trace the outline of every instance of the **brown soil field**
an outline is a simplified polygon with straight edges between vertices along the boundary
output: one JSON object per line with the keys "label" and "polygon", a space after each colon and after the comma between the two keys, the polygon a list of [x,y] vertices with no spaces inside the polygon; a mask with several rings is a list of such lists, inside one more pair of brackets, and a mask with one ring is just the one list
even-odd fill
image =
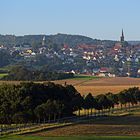
{"label": "brown soil field", "polygon": [[68,85],[69,84],[74,85],[77,90],[82,94],[88,94],[89,92],[93,94],[94,95],[96,95],[109,92],[117,93],[121,91],[122,90],[127,89],[131,87],[140,87],[140,78],[136,78],[122,77],[118,77],[114,78],[101,78],[95,79],[89,80],[91,79],[87,80],[82,79],[80,80],[73,79],[65,80],[61,80],[55,81],[55,83],[62,84],[64,84],[66,81]]}
{"label": "brown soil field", "polygon": [[88,122],[83,123],[81,124],[77,124],[60,128],[55,129],[41,132],[34,134],[32,135],[47,136],[66,136],[83,135],[96,135],[101,136],[99,135],[111,136],[115,136],[119,135],[126,136],[140,136],[140,116],[123,116],[119,117],[109,117],[101,118],[97,120],[91,120]]}

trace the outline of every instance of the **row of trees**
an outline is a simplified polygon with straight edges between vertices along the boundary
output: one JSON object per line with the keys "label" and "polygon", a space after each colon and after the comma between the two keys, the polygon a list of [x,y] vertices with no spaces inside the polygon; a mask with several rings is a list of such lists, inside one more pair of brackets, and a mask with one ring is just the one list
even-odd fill
{"label": "row of trees", "polygon": [[[140,103],[140,91],[138,87],[134,87],[132,88],[126,89],[117,94],[109,93],[105,94],[101,94],[95,97],[94,98],[90,92],[84,99],[84,101],[83,108],[87,110],[88,110],[88,115],[91,114],[92,114],[92,110],[94,107],[94,109],[99,111],[99,112],[101,111],[108,110],[108,112],[109,112],[113,111],[114,107],[120,106],[122,110],[123,105],[125,108],[126,109],[130,109],[130,107],[136,105]],[[91,110],[91,113],[89,113],[89,110]]]}
{"label": "row of trees", "polygon": [[99,111],[100,112],[104,110],[112,111],[112,109],[120,104],[121,108],[123,105],[128,108],[140,102],[140,92],[139,88],[136,87],[121,91],[119,94],[111,94],[113,93],[102,94],[95,97],[90,93],[83,97],[77,91],[72,85],[66,85],[64,86],[52,83],[42,83],[44,84],[38,83],[27,82],[25,83],[21,83],[17,85],[9,84],[4,84],[0,85],[0,123],[3,124],[8,123],[6,124],[15,123],[40,122],[45,122],[47,121],[59,119],[65,117],[73,116],[75,111],[78,111],[78,115],[80,116],[80,110],[83,109],[88,110],[86,115],[92,114],[92,110],[94,109]]}

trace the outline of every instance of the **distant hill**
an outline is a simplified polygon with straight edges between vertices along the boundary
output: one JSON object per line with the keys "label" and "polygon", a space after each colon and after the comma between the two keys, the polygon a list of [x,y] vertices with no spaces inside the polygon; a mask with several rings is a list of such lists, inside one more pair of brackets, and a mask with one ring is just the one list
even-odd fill
{"label": "distant hill", "polygon": [[0,45],[6,45],[11,46],[20,44],[27,43],[31,44],[35,42],[36,43],[42,42],[41,41],[44,35],[28,35],[22,36],[8,35],[0,35]]}
{"label": "distant hill", "polygon": [[76,46],[80,44],[97,44],[101,43],[101,41],[96,39],[92,39],[92,38],[80,35],[73,35],[61,34],[57,34],[55,35],[47,36],[47,38],[51,40],[57,44],[60,44],[61,43],[70,45],[72,47]]}
{"label": "distant hill", "polygon": [[136,45],[140,44],[140,41],[128,41],[128,43],[132,45]]}
{"label": "distant hill", "polygon": [[46,43],[50,41],[57,44],[66,44],[70,46],[70,47],[74,47],[80,44],[99,45],[103,44],[109,46],[107,45],[112,45],[116,42],[114,41],[106,40],[92,39],[92,38],[80,35],[76,35],[60,34],[60,33],[55,35],[27,35],[23,36],[7,35],[0,35],[0,45],[6,45],[11,46],[19,44],[28,43],[32,45],[32,44],[36,43],[38,44],[42,42],[42,38],[45,36],[46,38]]}
{"label": "distant hill", "polygon": [[108,45],[112,44],[113,45],[115,41],[106,40],[92,39],[92,38],[80,35],[75,35],[61,34],[58,34],[54,35],[46,36],[49,37],[47,38],[58,44],[61,43],[67,44],[71,47],[74,47],[80,44],[84,44],[93,45],[93,44],[95,45],[99,45],[103,44]]}

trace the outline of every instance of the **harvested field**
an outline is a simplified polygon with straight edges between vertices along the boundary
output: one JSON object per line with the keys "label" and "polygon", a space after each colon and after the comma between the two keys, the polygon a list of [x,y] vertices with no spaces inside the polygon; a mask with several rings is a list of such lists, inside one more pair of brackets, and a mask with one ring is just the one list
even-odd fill
{"label": "harvested field", "polygon": [[81,125],[77,125],[65,128],[62,128],[58,130],[55,130],[47,132],[38,133],[35,135],[46,136],[69,136],[80,135],[78,136],[83,135],[93,135],[104,136],[102,135],[107,136],[129,136],[127,135],[132,136],[140,136],[140,131],[139,133],[140,127],[136,126],[133,126],[133,129],[132,126],[128,126],[112,125],[105,126],[107,125],[91,125],[83,124]]}
{"label": "harvested field", "polygon": [[107,93],[110,92],[114,93],[118,93],[123,90],[126,89],[130,88],[131,87],[135,87],[133,86],[138,87],[140,88],[140,85],[136,85],[132,86],[134,85],[130,86],[132,85],[128,85],[126,86],[75,86],[75,87],[78,91],[80,93],[83,95],[86,94],[91,93],[95,96],[101,94]]}
{"label": "harvested field", "polygon": [[124,85],[126,86],[131,85],[135,86],[133,85],[140,85],[140,78],[136,78],[122,77],[118,77],[114,78],[104,78],[88,79],[84,79],[86,80],[82,79],[80,80],[74,79],[60,80],[54,81],[55,83],[64,84],[66,80],[67,84],[71,84],[75,86],[120,86]]}
{"label": "harvested field", "polygon": [[95,120],[88,122],[65,127],[52,130],[40,132],[32,135],[39,136],[70,136],[79,135],[77,136],[84,135],[89,135],[106,136],[140,136],[140,116],[124,116],[122,117],[118,117],[100,118],[99,120]]}
{"label": "harvested field", "polygon": [[74,85],[77,90],[82,94],[86,94],[90,92],[91,93],[94,95],[96,95],[109,92],[117,93],[121,91],[122,90],[127,89],[131,87],[140,87],[140,78],[135,78],[122,77],[118,77],[114,78],[101,78],[89,79],[83,80],[85,79],[78,80],[74,79],[64,80],[55,81],[55,83],[64,84],[66,80],[67,84],[71,84]]}
{"label": "harvested field", "polygon": [[[132,78],[124,77],[108,78],[93,78],[87,77],[85,78],[76,78],[63,80],[51,81],[55,83],[64,85],[66,81],[66,83],[72,85],[82,94],[88,94],[89,92],[93,94],[94,95],[96,95],[109,92],[116,93],[117,93],[125,89],[127,89],[131,87],[140,87],[140,78]],[[18,84],[21,82],[19,81],[0,81],[0,84],[4,83],[11,84]],[[41,83],[45,82],[47,81],[43,81]]]}

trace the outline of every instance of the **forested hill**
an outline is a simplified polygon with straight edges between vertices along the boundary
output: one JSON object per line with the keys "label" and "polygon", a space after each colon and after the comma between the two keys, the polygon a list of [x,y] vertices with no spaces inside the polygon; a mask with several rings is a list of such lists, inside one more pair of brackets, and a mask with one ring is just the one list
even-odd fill
{"label": "forested hill", "polygon": [[85,36],[79,35],[75,35],[61,34],[57,34],[55,35],[27,35],[23,36],[7,35],[0,35],[0,45],[6,45],[11,46],[19,44],[28,43],[32,45],[33,46],[35,44],[39,44],[37,45],[41,44],[42,40],[44,36],[46,37],[46,43],[50,43],[48,42],[50,41],[57,44],[66,44],[70,46],[70,47],[74,47],[80,44],[99,45],[103,44],[110,45],[114,44],[114,41],[104,40],[93,39]]}
{"label": "forested hill", "polygon": [[56,34],[58,35],[54,35],[48,36],[48,38],[57,44],[61,43],[66,44],[67,44],[71,47],[78,46],[76,45],[83,44],[100,44],[101,42],[101,40],[94,39],[84,36],[78,35],[74,35],[60,34]]}

